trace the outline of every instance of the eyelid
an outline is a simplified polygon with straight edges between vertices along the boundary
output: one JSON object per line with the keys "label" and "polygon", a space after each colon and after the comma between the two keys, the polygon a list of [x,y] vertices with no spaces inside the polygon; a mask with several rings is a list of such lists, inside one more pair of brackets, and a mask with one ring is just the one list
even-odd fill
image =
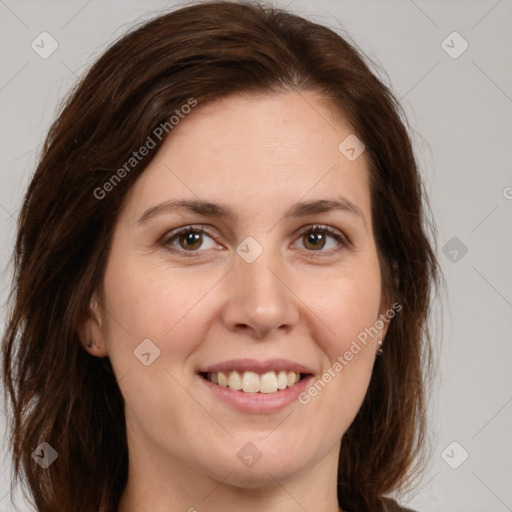
{"label": "eyelid", "polygon": [[158,244],[173,254],[183,255],[186,257],[197,257],[197,254],[205,251],[187,251],[180,248],[173,247],[169,244],[172,240],[177,238],[181,235],[190,232],[198,233],[209,236],[213,241],[214,236],[208,232],[204,225],[192,225],[194,224],[180,227],[167,232],[159,239]]}
{"label": "eyelid", "polygon": [[[307,257],[316,258],[327,257],[344,249],[352,249],[352,244],[349,238],[341,231],[329,225],[311,224],[303,227],[298,233],[297,240],[304,234],[310,232],[318,233],[318,232],[326,234],[335,239],[340,244],[337,248],[326,251],[313,251],[303,250],[307,253]],[[186,257],[197,257],[203,251],[199,250],[193,251],[188,251],[183,249],[170,246],[170,242],[185,233],[191,232],[203,234],[214,240],[215,236],[205,229],[205,225],[195,225],[192,224],[180,227],[167,232],[159,239],[158,243],[170,252],[175,254],[182,255]]]}
{"label": "eyelid", "polygon": [[352,249],[352,243],[348,237],[343,232],[338,229],[328,225],[317,224],[313,224],[304,227],[299,233],[299,237],[309,232],[318,233],[318,232],[326,234],[335,239],[340,244],[337,248],[326,251],[306,251],[308,257],[316,258],[327,257],[344,249]]}

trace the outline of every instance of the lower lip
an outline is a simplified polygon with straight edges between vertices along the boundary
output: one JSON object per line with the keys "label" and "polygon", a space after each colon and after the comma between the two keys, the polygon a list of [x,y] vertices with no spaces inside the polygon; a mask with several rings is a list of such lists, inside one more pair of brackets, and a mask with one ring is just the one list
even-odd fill
{"label": "lower lip", "polygon": [[229,388],[220,386],[211,382],[200,375],[197,376],[217,398],[231,405],[244,412],[259,413],[265,413],[274,412],[279,410],[298,400],[298,395],[305,390],[313,376],[309,375],[291,387],[272,393],[248,393],[241,391],[236,391]]}

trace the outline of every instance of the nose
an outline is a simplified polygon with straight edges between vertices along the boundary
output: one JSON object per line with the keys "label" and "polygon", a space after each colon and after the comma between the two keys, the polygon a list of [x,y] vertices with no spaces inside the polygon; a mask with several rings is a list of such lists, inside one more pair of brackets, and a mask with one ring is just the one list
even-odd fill
{"label": "nose", "polygon": [[229,291],[222,312],[222,319],[227,329],[233,331],[242,331],[256,338],[261,338],[271,335],[274,330],[276,335],[290,332],[297,324],[299,316],[298,299],[290,285],[287,275],[285,263],[275,254],[269,250],[265,250],[253,263],[248,263],[236,255],[233,270],[228,274],[229,279],[226,285]]}

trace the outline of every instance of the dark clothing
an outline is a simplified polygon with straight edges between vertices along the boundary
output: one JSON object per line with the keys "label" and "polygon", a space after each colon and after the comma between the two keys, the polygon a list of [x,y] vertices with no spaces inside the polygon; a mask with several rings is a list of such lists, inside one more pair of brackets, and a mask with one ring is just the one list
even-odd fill
{"label": "dark clothing", "polygon": [[[382,506],[378,509],[373,512],[416,512],[409,508],[405,508],[398,505],[398,504],[394,499],[388,498],[381,498],[381,504]],[[355,511],[349,511],[352,512],[357,512]]]}
{"label": "dark clothing", "polygon": [[382,512],[416,512],[411,509],[402,507],[399,506],[396,501],[390,498],[384,498]]}

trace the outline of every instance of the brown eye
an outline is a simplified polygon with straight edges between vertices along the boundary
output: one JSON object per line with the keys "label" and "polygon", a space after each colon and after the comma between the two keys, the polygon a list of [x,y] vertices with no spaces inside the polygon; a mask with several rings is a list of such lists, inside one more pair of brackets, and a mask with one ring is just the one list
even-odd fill
{"label": "brown eye", "polygon": [[325,233],[319,232],[314,232],[310,232],[303,235],[304,247],[315,250],[321,249],[325,246],[326,240],[325,241],[326,236]]}
{"label": "brown eye", "polygon": [[182,249],[187,250],[196,250],[201,246],[203,242],[202,237],[203,237],[202,233],[192,232],[192,231],[185,234],[179,235],[177,239],[179,244]]}
{"label": "brown eye", "polygon": [[343,233],[329,226],[313,226],[302,232],[300,239],[306,251],[306,255],[310,257],[317,257],[333,255],[343,249],[352,247],[349,241]]}
{"label": "brown eye", "polygon": [[202,227],[187,226],[177,229],[166,234],[161,240],[160,244],[165,248],[172,252],[178,253],[187,256],[192,256],[204,252],[204,249],[210,249],[218,246],[215,243],[211,236],[208,235]]}

